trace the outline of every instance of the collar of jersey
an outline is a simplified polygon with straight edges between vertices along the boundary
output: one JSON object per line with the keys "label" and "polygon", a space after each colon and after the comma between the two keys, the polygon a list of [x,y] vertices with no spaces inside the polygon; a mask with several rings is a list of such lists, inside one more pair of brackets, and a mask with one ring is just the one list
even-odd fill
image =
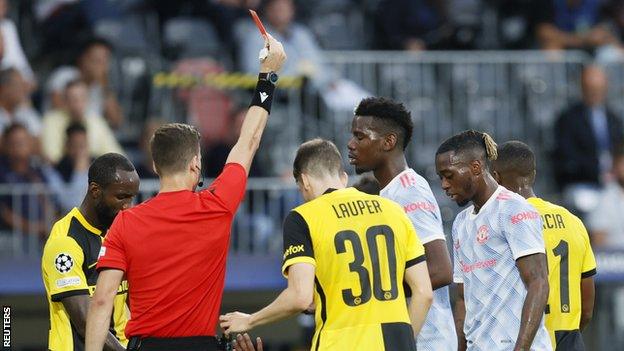
{"label": "collar of jersey", "polygon": [[98,229],[91,225],[84,217],[78,208],[74,207],[71,212],[72,216],[78,219],[82,226],[91,232],[97,235],[101,235],[102,231]]}
{"label": "collar of jersey", "polygon": [[410,167],[407,168],[398,174],[382,189],[381,189],[379,193],[380,195],[389,190],[390,190],[392,184],[399,181],[400,177],[405,174],[411,171],[413,171]]}
{"label": "collar of jersey", "polygon": [[338,189],[332,188],[328,188],[323,194],[323,195],[331,193],[337,190]]}
{"label": "collar of jersey", "polygon": [[484,212],[485,209],[490,206],[490,204],[494,202],[500,193],[504,188],[505,187],[499,186],[498,187],[495,191],[486,202],[480,209],[478,213],[474,213],[474,205],[472,205],[470,209],[469,216],[470,219],[474,219]]}

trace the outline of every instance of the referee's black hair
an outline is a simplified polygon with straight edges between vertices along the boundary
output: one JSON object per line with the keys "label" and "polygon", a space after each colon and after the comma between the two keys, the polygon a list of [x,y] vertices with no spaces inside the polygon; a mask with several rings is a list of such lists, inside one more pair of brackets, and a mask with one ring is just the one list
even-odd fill
{"label": "referee's black hair", "polygon": [[398,135],[398,143],[404,151],[411,140],[414,126],[411,118],[411,114],[402,103],[397,102],[389,98],[381,97],[370,97],[362,100],[356,108],[354,112],[355,116],[368,116],[373,117],[380,121],[384,126],[394,132]]}
{"label": "referee's black hair", "polygon": [[513,172],[520,176],[532,176],[536,170],[536,161],[534,153],[528,145],[520,141],[514,140],[503,143],[497,148],[498,156],[494,163],[496,169],[500,171]]}
{"label": "referee's black hair", "polygon": [[487,167],[489,167],[489,163],[497,159],[497,145],[491,136],[487,133],[474,130],[466,130],[447,139],[440,145],[435,156],[452,151],[456,153],[471,153],[470,155],[472,159],[481,158],[485,163]]}
{"label": "referee's black hair", "polygon": [[123,155],[116,153],[107,153],[95,159],[88,170],[88,183],[97,183],[100,187],[105,188],[116,181],[116,175],[118,170],[130,172],[135,171],[135,168],[131,162]]}
{"label": "referee's black hair", "polygon": [[321,176],[325,174],[338,175],[344,170],[340,153],[335,144],[330,141],[320,138],[316,138],[302,144],[298,149],[296,155],[293,165],[293,175],[296,181],[299,181],[302,173],[311,174],[317,176]]}

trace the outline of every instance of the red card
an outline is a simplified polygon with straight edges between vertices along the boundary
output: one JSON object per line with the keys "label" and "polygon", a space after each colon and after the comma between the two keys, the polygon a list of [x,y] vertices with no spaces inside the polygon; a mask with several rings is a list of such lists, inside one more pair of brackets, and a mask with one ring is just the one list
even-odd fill
{"label": "red card", "polygon": [[255,11],[250,9],[250,13],[255,23],[261,34],[265,37],[267,36],[267,34],[266,30],[263,25],[260,19]]}

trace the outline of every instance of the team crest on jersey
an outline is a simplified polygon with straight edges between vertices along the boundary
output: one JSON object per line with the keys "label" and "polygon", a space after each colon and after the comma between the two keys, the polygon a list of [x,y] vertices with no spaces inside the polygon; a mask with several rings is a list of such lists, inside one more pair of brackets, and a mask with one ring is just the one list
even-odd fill
{"label": "team crest on jersey", "polygon": [[55,261],[55,267],[60,273],[64,274],[68,272],[72,269],[74,263],[72,258],[69,254],[63,253],[61,253],[56,256]]}
{"label": "team crest on jersey", "polygon": [[484,244],[488,240],[489,236],[489,228],[485,225],[483,225],[479,227],[476,238],[478,243],[480,244]]}

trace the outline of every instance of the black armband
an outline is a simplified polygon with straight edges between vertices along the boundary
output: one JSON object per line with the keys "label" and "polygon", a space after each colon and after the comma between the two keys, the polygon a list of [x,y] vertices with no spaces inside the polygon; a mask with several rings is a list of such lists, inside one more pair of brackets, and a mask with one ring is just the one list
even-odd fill
{"label": "black armband", "polygon": [[270,114],[272,104],[275,87],[275,85],[267,80],[259,79],[256,86],[252,99],[250,106],[258,106],[264,109]]}

